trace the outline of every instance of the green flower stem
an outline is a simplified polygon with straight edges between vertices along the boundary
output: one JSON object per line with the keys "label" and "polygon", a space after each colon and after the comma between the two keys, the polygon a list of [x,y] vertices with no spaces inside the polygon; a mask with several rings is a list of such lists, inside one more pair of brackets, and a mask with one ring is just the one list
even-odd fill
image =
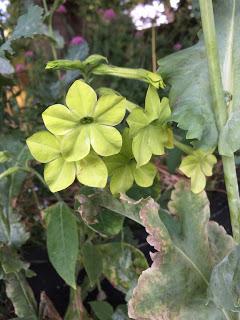
{"label": "green flower stem", "polygon": [[[223,86],[222,84],[221,75],[215,29],[213,7],[211,0],[199,0],[204,37],[208,61],[209,75],[213,99],[213,108],[219,132],[225,124],[227,119],[227,108],[225,103]],[[228,199],[232,228],[234,239],[240,244],[240,225],[239,221],[240,215],[240,202],[236,171],[234,157],[234,153],[229,157],[222,156],[225,181]]]}
{"label": "green flower stem", "polygon": [[157,88],[157,89],[162,88],[165,86],[162,79],[160,75],[144,69],[124,68],[106,64],[102,64],[92,70],[92,73],[96,75],[107,75],[120,77],[130,79],[134,79],[146,82]]}
{"label": "green flower stem", "polygon": [[187,145],[182,143],[179,141],[174,137],[174,141],[173,142],[176,147],[180,150],[187,154],[192,154],[193,152],[193,148],[191,148],[191,147]]}

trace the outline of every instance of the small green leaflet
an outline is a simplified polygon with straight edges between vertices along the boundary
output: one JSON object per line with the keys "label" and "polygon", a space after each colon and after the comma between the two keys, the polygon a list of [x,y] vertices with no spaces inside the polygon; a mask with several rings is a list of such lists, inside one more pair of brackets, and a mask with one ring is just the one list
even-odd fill
{"label": "small green leaflet", "polygon": [[168,125],[168,121],[170,120],[171,112],[168,99],[164,98],[160,101],[157,91],[153,86],[149,86],[146,97],[145,104],[145,110],[136,107],[127,118],[127,122],[130,128],[130,133],[133,137],[132,150],[137,163],[138,167],[142,166],[148,163],[153,155],[163,155],[165,152],[164,147],[171,148],[173,147],[173,142],[172,131]]}
{"label": "small green leaflet", "polygon": [[120,153],[116,155],[109,157],[105,158],[105,162],[107,166],[111,179],[110,184],[110,189],[113,194],[121,193],[125,192],[133,186],[134,180],[140,187],[148,187],[152,185],[155,176],[157,172],[155,166],[151,163],[138,167],[133,155],[131,148],[132,144],[132,139],[129,133],[129,129],[127,127],[123,133],[123,144]]}

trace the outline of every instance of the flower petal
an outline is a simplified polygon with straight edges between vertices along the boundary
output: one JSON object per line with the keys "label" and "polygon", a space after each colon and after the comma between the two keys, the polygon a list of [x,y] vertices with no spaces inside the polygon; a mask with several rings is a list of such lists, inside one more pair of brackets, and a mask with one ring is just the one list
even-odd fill
{"label": "flower petal", "polygon": [[146,164],[150,161],[152,154],[152,152],[149,146],[149,137],[148,128],[144,129],[142,129],[133,139],[132,149],[133,151],[134,156],[137,162],[138,167],[139,167]]}
{"label": "flower petal", "polygon": [[42,117],[45,125],[47,129],[51,132],[56,135],[63,135],[67,133],[73,129],[74,128],[78,126],[79,121],[69,109],[63,105],[59,104],[56,104],[49,107],[43,112]]}
{"label": "flower petal", "polygon": [[79,118],[80,119],[89,116],[90,118],[93,114],[93,112],[94,108],[97,101],[97,96],[95,92],[89,85],[84,82],[80,80],[76,80],[70,87],[66,96],[66,103],[70,110],[74,112]]}
{"label": "flower petal", "polygon": [[165,152],[164,148],[165,146],[168,142],[168,134],[167,127],[165,130],[163,127],[159,127],[151,125],[148,129],[149,139],[149,146],[151,150],[152,153],[156,155],[163,155]]}
{"label": "flower petal", "polygon": [[133,171],[134,178],[137,184],[142,187],[148,187],[152,185],[157,172],[156,167],[151,163],[150,163],[138,168],[135,167],[135,169]]}
{"label": "flower petal", "polygon": [[61,145],[61,148],[63,156],[67,161],[77,161],[82,159],[87,156],[90,151],[89,126],[85,125],[84,125],[72,131],[63,137]]}
{"label": "flower petal", "polygon": [[151,119],[149,119],[147,114],[146,114],[142,108],[135,108],[128,117],[127,120],[127,122],[130,128],[130,134],[133,135],[137,134],[139,131],[140,130],[148,125],[151,121]]}
{"label": "flower petal", "polygon": [[118,154],[104,158],[104,161],[107,167],[109,176],[111,176],[115,170],[125,165],[129,160],[125,156],[120,153]]}
{"label": "flower petal", "polygon": [[95,124],[90,126],[90,134],[91,144],[95,152],[100,155],[105,156],[109,156],[115,154],[116,154],[120,151],[122,144],[122,139],[121,135],[118,130],[112,127],[103,125],[102,125]]}
{"label": "flower petal", "polygon": [[112,94],[110,95],[104,95],[100,97],[96,105],[94,112],[94,120],[98,123],[107,125],[111,125],[113,126],[119,124],[123,119],[125,115],[126,110],[125,105],[126,99],[122,97],[117,95]]}
{"label": "flower petal", "polygon": [[92,187],[103,188],[106,186],[108,174],[107,168],[105,164],[102,159],[93,152],[89,154],[83,159],[77,162],[77,178],[79,182],[85,185]]}
{"label": "flower petal", "polygon": [[134,179],[130,165],[127,165],[120,167],[116,170],[114,172],[110,182],[110,189],[113,194],[122,193],[123,193],[130,189],[133,184],[134,180]]}
{"label": "flower petal", "polygon": [[36,160],[43,163],[46,163],[55,159],[60,156],[60,146],[59,142],[56,137],[47,131],[41,131],[34,134],[27,139],[26,142],[28,146],[31,153]]}
{"label": "flower petal", "polygon": [[71,162],[67,162],[61,157],[57,159],[56,159],[45,165],[44,172],[44,178],[49,188],[52,192],[56,192],[64,189],[71,185],[73,183],[75,179],[76,171],[75,163]]}
{"label": "flower petal", "polygon": [[156,119],[159,117],[160,109],[161,111],[160,103],[160,99],[157,90],[153,86],[149,85],[146,96],[145,101],[145,109],[149,116],[151,116],[152,120]]}

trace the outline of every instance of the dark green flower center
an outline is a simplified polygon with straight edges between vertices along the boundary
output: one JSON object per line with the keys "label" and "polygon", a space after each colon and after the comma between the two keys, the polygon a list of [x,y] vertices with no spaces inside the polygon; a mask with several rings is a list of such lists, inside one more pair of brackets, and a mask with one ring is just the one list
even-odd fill
{"label": "dark green flower center", "polygon": [[82,124],[88,124],[92,123],[94,119],[91,117],[85,117],[81,119],[80,122]]}

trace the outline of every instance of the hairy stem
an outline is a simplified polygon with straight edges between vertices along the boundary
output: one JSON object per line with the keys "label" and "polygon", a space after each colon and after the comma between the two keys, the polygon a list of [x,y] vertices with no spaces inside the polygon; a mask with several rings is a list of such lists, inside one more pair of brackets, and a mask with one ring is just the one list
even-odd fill
{"label": "hairy stem", "polygon": [[[212,0],[199,0],[200,5],[201,17],[208,62],[209,75],[213,100],[213,108],[219,132],[220,132],[227,120],[227,109],[224,97],[224,93],[221,74],[216,36],[214,18]],[[225,181],[228,199],[232,229],[234,239],[240,244],[240,226],[239,222],[240,212],[240,201],[234,157],[234,153],[229,157],[222,156]]]}

